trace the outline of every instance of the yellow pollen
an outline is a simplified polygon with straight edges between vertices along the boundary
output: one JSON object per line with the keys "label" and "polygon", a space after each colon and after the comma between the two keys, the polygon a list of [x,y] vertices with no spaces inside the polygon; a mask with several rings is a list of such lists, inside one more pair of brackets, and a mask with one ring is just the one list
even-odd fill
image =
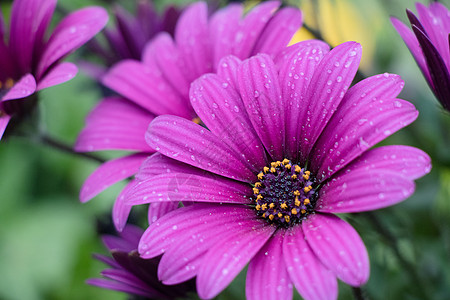
{"label": "yellow pollen", "polygon": [[286,222],[289,223],[290,222],[290,218],[287,214],[286,216],[284,216]]}
{"label": "yellow pollen", "polygon": [[260,186],[261,188],[261,182],[256,182],[255,185],[255,187],[259,188]]}
{"label": "yellow pollen", "polygon": [[301,212],[303,214],[307,213],[306,212],[306,210],[302,209]]}
{"label": "yellow pollen", "polygon": [[259,193],[259,189],[255,188],[253,188],[253,190],[254,194],[258,194]]}
{"label": "yellow pollen", "polygon": [[286,166],[285,164],[285,168],[289,170],[291,169],[291,165],[289,164],[287,164]]}
{"label": "yellow pollen", "polygon": [[269,209],[270,207],[271,209],[275,207],[275,204],[274,203],[270,203],[269,205]]}
{"label": "yellow pollen", "polygon": [[283,209],[286,209],[287,208],[287,204],[284,202],[279,206]]}
{"label": "yellow pollen", "polygon": [[267,209],[267,205],[265,202],[261,207],[262,210],[266,210]]}
{"label": "yellow pollen", "polygon": [[262,195],[258,194],[257,198],[256,199],[257,201],[262,199],[263,198]]}
{"label": "yellow pollen", "polygon": [[292,214],[295,215],[297,214],[297,209],[295,208],[294,207],[291,211]]}
{"label": "yellow pollen", "polygon": [[295,174],[294,174],[290,177],[293,179],[297,179],[297,175]]}
{"label": "yellow pollen", "polygon": [[273,173],[276,173],[276,169],[273,167],[271,169],[270,167],[270,171]]}
{"label": "yellow pollen", "polygon": [[305,199],[304,200],[304,205],[310,204],[310,200],[307,198]]}
{"label": "yellow pollen", "polygon": [[259,180],[262,180],[264,176],[264,175],[261,171],[257,176]]}
{"label": "yellow pollen", "polygon": [[309,175],[305,174],[304,176],[303,174],[303,178],[306,180],[307,180],[309,179]]}
{"label": "yellow pollen", "polygon": [[310,191],[312,188],[312,186],[310,185],[304,188],[304,192],[306,192],[306,193]]}
{"label": "yellow pollen", "polygon": [[297,173],[301,172],[301,168],[297,165],[294,165],[294,168],[295,172],[299,172]]}
{"label": "yellow pollen", "polygon": [[274,168],[278,166],[277,163],[278,162],[272,162],[271,164],[271,168],[272,167]]}
{"label": "yellow pollen", "polygon": [[269,170],[269,168],[265,166],[263,169],[264,173],[267,173]]}
{"label": "yellow pollen", "polygon": [[280,212],[277,214],[280,219],[282,216],[283,216],[281,212]]}
{"label": "yellow pollen", "polygon": [[298,206],[300,206],[301,202],[297,199],[299,198],[297,196],[295,200],[295,205]]}
{"label": "yellow pollen", "polygon": [[274,219],[274,215],[269,215],[269,219],[272,220]]}
{"label": "yellow pollen", "polygon": [[193,122],[197,124],[201,124],[201,119],[198,117],[196,117],[192,119],[192,123]]}
{"label": "yellow pollen", "polygon": [[259,211],[261,208],[261,206],[259,204],[255,206],[255,209]]}
{"label": "yellow pollen", "polygon": [[305,171],[305,174],[309,176],[310,175],[310,171]]}
{"label": "yellow pollen", "polygon": [[283,165],[287,165],[289,162],[289,160],[287,159],[283,159],[282,163]]}
{"label": "yellow pollen", "polygon": [[8,78],[7,80],[6,78],[5,84],[5,88],[8,89],[12,88],[14,84],[14,82],[12,78]]}
{"label": "yellow pollen", "polygon": [[300,196],[300,192],[297,190],[293,192],[295,196]]}

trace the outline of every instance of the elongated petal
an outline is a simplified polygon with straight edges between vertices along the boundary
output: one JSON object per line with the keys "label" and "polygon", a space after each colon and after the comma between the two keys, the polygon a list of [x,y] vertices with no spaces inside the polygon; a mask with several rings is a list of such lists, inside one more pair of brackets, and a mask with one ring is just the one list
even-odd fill
{"label": "elongated petal", "polygon": [[243,181],[253,182],[256,178],[249,168],[233,155],[233,151],[225,144],[220,141],[216,136],[206,129],[188,120],[174,116],[158,116],[150,125],[146,135],[146,140],[149,145],[161,153],[177,160],[208,171],[227,177]]}
{"label": "elongated petal", "polygon": [[187,105],[166,81],[161,72],[154,68],[151,68],[137,61],[131,60],[124,60],[113,66],[107,74],[103,77],[102,82],[108,87],[137,104],[157,115],[162,114],[169,114],[181,116],[187,118],[192,117]]}
{"label": "elongated petal", "polygon": [[265,53],[270,55],[273,57],[280,51],[288,45],[293,36],[300,28],[302,24],[302,14],[299,9],[292,7],[288,7],[279,9],[269,21],[263,31],[253,50],[253,55],[259,53]]}
{"label": "elongated petal", "polygon": [[236,230],[236,234],[228,238],[224,238],[223,240],[212,247],[207,253],[203,259],[203,263],[197,275],[197,290],[200,298],[207,299],[211,299],[221,292],[241,271],[245,266],[264,245],[271,237],[276,229],[272,226],[267,226],[265,222],[261,222],[261,220],[249,219],[246,225]]}
{"label": "elongated petal", "polygon": [[149,157],[142,163],[138,173],[135,178],[140,181],[149,179],[149,177],[166,173],[183,173],[196,174],[200,175],[205,173],[205,171],[196,168],[189,165],[170,158],[159,153],[155,153]]}
{"label": "elongated petal", "polygon": [[1,101],[11,100],[24,98],[32,94],[36,91],[36,82],[34,76],[30,74],[25,74],[20,80],[16,82],[12,88],[1,98]]}
{"label": "elongated petal", "polygon": [[306,300],[320,300],[337,299],[338,293],[338,289],[336,276],[330,270],[325,267],[311,249],[306,240],[301,226],[296,226],[286,232],[283,244],[283,255],[290,278],[301,296]]}
{"label": "elongated petal", "polygon": [[120,193],[114,203],[112,214],[113,222],[117,231],[120,232],[124,229],[127,220],[131,211],[132,206],[126,203],[126,198],[125,196],[129,191],[136,183],[136,179],[132,179],[127,185]]}
{"label": "elongated petal", "polygon": [[299,122],[298,126],[301,128],[300,135],[296,138],[301,141],[300,153],[302,158],[301,162],[304,163],[314,144],[341,101],[349,87],[358,68],[361,57],[361,47],[358,43],[352,42],[347,42],[337,46],[326,55],[320,62],[314,73],[307,91],[303,105],[307,109],[300,109]]}
{"label": "elongated petal", "polygon": [[149,224],[151,224],[163,216],[172,211],[178,208],[178,203],[176,202],[164,202],[156,203],[157,202],[150,204],[148,211],[148,220]]}
{"label": "elongated petal", "polygon": [[138,170],[141,163],[148,157],[148,153],[138,153],[132,155],[123,157],[109,161],[103,164],[98,168],[87,178],[82,187],[80,193],[80,201],[85,203],[110,186],[117,182],[127,178],[135,174]]}
{"label": "elongated petal", "polygon": [[145,133],[149,124],[153,120],[153,115],[140,107],[125,99],[116,97],[104,98],[89,115],[86,120],[86,126],[79,135],[75,147],[75,151],[92,151],[121,149],[126,150],[134,150],[148,152],[152,151],[145,142]]}
{"label": "elongated petal", "polygon": [[212,71],[211,61],[212,57],[208,27],[207,4],[204,2],[198,2],[193,4],[192,4],[183,12],[178,21],[175,33],[175,40],[181,55],[186,58],[185,62],[190,74],[189,82],[201,75]]}
{"label": "elongated petal", "polygon": [[275,59],[276,66],[279,70],[279,79],[282,90],[282,96],[285,100],[286,128],[286,140],[285,149],[287,156],[295,160],[299,159],[300,146],[303,142],[299,138],[301,131],[306,129],[299,126],[300,118],[299,110],[303,110],[308,100],[304,98],[314,73],[316,69],[323,57],[329,50],[329,46],[321,41],[312,40],[298,43],[287,48],[278,55]]}
{"label": "elongated petal", "polygon": [[39,64],[37,68],[37,78],[40,79],[51,65],[72,51],[78,48],[88,41],[104,27],[108,20],[108,14],[102,7],[88,7],[72,13],[64,18],[56,27],[46,45]]}
{"label": "elongated petal", "polygon": [[237,57],[231,55],[225,57],[221,59],[217,67],[217,74],[224,79],[232,86],[237,90],[238,89],[237,78],[238,69],[241,62]]}
{"label": "elongated petal", "polygon": [[307,242],[315,254],[324,265],[336,274],[337,277],[346,283],[353,286],[359,286],[367,282],[369,275],[369,267],[370,269],[368,254],[363,242],[356,231],[347,223],[334,215],[324,214],[314,214],[301,224],[304,232]]}
{"label": "elongated petal", "polygon": [[70,80],[76,76],[78,69],[76,65],[72,63],[65,62],[56,66],[49,71],[39,82],[37,88],[38,91],[43,89],[49,87],[63,83]]}
{"label": "elongated petal", "polygon": [[134,205],[156,202],[185,201],[224,203],[234,203],[247,204],[249,201],[247,197],[252,195],[251,186],[240,182],[216,176],[210,173],[202,175],[179,173],[171,173],[152,177],[146,180],[138,182],[134,188],[126,195],[127,203]]}
{"label": "elongated petal", "polygon": [[273,300],[285,299],[290,300],[293,296],[293,290],[292,283],[286,268],[283,251],[283,240],[284,236],[280,230],[272,236],[272,237],[260,250],[251,261],[247,272],[246,285],[246,298],[250,300],[262,299]]}
{"label": "elongated petal", "polygon": [[151,297],[154,295],[150,293],[121,282],[100,278],[92,278],[87,280],[86,281],[87,284],[99,287],[110,290],[114,290],[116,291],[123,292],[131,294],[138,295],[145,297]]}
{"label": "elongated petal", "polygon": [[217,75],[213,74],[207,74],[197,80],[192,84],[190,92],[190,97],[192,105],[200,118],[205,125],[221,141],[228,145],[245,164],[248,164],[250,169],[254,172],[259,172],[266,163],[266,157],[264,148],[258,136],[254,130],[245,109],[245,107],[238,93],[228,82]]}
{"label": "elongated petal", "polygon": [[3,135],[11,117],[8,115],[0,111],[0,139],[1,139]]}
{"label": "elongated petal", "polygon": [[324,180],[369,148],[393,133],[414,121],[418,114],[413,105],[406,101],[395,98],[400,92],[404,84],[399,75],[386,74],[378,75],[365,79],[350,89],[344,98],[338,110],[332,118],[317,142],[312,153],[312,170],[320,180]]}
{"label": "elongated petal", "polygon": [[284,131],[285,129],[284,109],[284,105],[277,73],[273,61],[266,55],[260,54],[256,56],[244,61],[240,66],[238,73],[238,83],[243,102],[255,130],[273,160],[283,160]]}

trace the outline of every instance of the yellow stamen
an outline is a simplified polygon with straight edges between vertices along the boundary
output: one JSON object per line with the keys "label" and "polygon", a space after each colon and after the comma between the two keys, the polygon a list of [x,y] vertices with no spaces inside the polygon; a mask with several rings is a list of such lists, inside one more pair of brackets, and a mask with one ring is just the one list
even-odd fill
{"label": "yellow stamen", "polygon": [[284,202],[279,206],[283,209],[286,209],[287,207],[286,203]]}
{"label": "yellow stamen", "polygon": [[305,186],[304,191],[305,193],[309,192],[312,188],[312,186],[310,185],[306,187]]}
{"label": "yellow stamen", "polygon": [[266,165],[263,169],[264,173],[266,173],[270,170],[269,169]]}
{"label": "yellow stamen", "polygon": [[259,180],[262,180],[264,176],[264,175],[261,171],[257,176]]}
{"label": "yellow stamen", "polygon": [[262,210],[266,210],[267,209],[267,205],[265,202],[261,207]]}
{"label": "yellow stamen", "polygon": [[310,175],[310,171],[305,171],[305,174],[309,176]]}
{"label": "yellow stamen", "polygon": [[290,218],[287,214],[286,216],[284,216],[286,222],[289,223],[290,222]]}
{"label": "yellow stamen", "polygon": [[297,175],[295,174],[294,174],[290,177],[293,179],[297,179]]}
{"label": "yellow stamen", "polygon": [[282,216],[283,216],[281,212],[280,212],[277,214],[280,219]]}
{"label": "yellow stamen", "polygon": [[297,173],[301,172],[301,168],[297,165],[294,165],[294,168],[295,172],[299,172]]}
{"label": "yellow stamen", "polygon": [[272,162],[271,165],[271,167],[276,168],[278,166],[277,163],[278,162]]}
{"label": "yellow stamen", "polygon": [[261,182],[256,182],[255,185],[255,187],[259,188],[260,186],[261,188]]}
{"label": "yellow stamen", "polygon": [[273,173],[276,173],[276,169],[273,167],[271,169],[270,167],[270,171]]}
{"label": "yellow stamen", "polygon": [[289,164],[287,164],[286,166],[285,164],[285,168],[289,170],[291,169],[291,165]]}
{"label": "yellow stamen", "polygon": [[259,189],[255,188],[253,188],[253,190],[254,194],[258,194],[259,193]]}
{"label": "yellow stamen", "polygon": [[262,195],[258,194],[257,198],[256,199],[257,201],[262,199],[263,198]]}
{"label": "yellow stamen", "polygon": [[291,211],[292,214],[295,215],[297,214],[297,209],[295,208],[294,207]]}
{"label": "yellow stamen", "polygon": [[275,207],[275,204],[274,203],[270,203],[269,205],[269,209],[270,207],[271,209]]}
{"label": "yellow stamen", "polygon": [[197,124],[201,124],[201,119],[198,117],[196,117],[192,119],[192,123],[193,122]]}
{"label": "yellow stamen", "polygon": [[274,215],[269,215],[269,219],[272,221],[274,219]]}
{"label": "yellow stamen", "polygon": [[297,196],[295,199],[295,204],[296,206],[300,206],[301,202],[297,199],[299,198]]}
{"label": "yellow stamen", "polygon": [[261,208],[261,206],[260,205],[257,205],[256,204],[255,209],[259,211]]}
{"label": "yellow stamen", "polygon": [[287,165],[289,162],[289,160],[287,159],[283,159],[282,163],[283,165]]}
{"label": "yellow stamen", "polygon": [[305,199],[304,200],[304,205],[310,204],[310,200],[307,198]]}
{"label": "yellow stamen", "polygon": [[302,209],[301,212],[303,214],[307,213],[306,212],[306,210]]}
{"label": "yellow stamen", "polygon": [[296,196],[300,196],[300,192],[297,190],[295,191],[294,192],[295,197]]}
{"label": "yellow stamen", "polygon": [[303,178],[306,180],[307,180],[309,179],[309,175],[305,174],[304,176],[303,174]]}

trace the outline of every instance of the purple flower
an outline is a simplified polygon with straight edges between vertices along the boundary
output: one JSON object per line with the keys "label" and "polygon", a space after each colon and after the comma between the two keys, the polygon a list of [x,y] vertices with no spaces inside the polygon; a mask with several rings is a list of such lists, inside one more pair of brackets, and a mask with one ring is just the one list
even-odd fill
{"label": "purple flower", "polygon": [[419,15],[419,19],[408,9],[407,14],[412,27],[413,32],[404,24],[396,18],[391,18],[392,23],[410,50],[435,96],[446,110],[450,112],[450,77],[449,73],[450,67],[450,50],[449,45],[450,41],[449,37],[450,33],[450,12],[444,5],[438,2],[433,2],[427,7],[420,3],[416,3],[416,7]]}
{"label": "purple flower", "polygon": [[304,299],[333,299],[337,297],[337,278],[352,286],[360,286],[369,279],[369,261],[366,249],[357,232],[345,221],[333,214],[369,211],[389,206],[406,199],[415,191],[414,180],[430,171],[430,157],[417,148],[398,145],[368,149],[415,120],[418,114],[412,103],[396,98],[404,86],[399,76],[387,73],[370,77],[349,88],[360,63],[361,46],[354,42],[343,43],[330,51],[327,45],[319,41],[305,41],[287,48],[273,59],[264,53],[240,62],[238,58],[230,56],[220,61],[217,73],[204,75],[192,84],[190,94],[192,107],[207,128],[176,116],[158,116],[151,124],[146,135],[149,146],[159,151],[142,166],[135,185],[125,196],[125,202],[133,205],[185,201],[195,202],[170,212],[151,224],[142,237],[138,248],[142,258],[152,258],[163,253],[158,272],[159,277],[165,284],[174,284],[196,276],[197,290],[201,299],[211,299],[221,292],[249,262],[245,293],[248,299],[291,299],[294,285]]}
{"label": "purple flower", "polygon": [[[82,202],[87,201],[112,184],[135,174],[146,157],[155,151],[146,144],[144,137],[148,125],[156,115],[170,114],[191,120],[199,120],[189,101],[189,88],[191,83],[201,75],[217,70],[218,63],[222,57],[232,54],[242,59],[258,53],[266,53],[273,56],[286,47],[291,38],[301,25],[302,14],[297,8],[287,7],[279,9],[280,2],[270,1],[258,5],[243,17],[243,4],[231,4],[209,16],[206,3],[202,2],[194,3],[183,12],[176,26],[174,40],[168,33],[161,33],[145,47],[142,62],[127,59],[115,65],[102,80],[104,84],[126,98],[108,98],[100,103],[88,117],[86,126],[80,134],[75,149],[79,151],[119,150],[129,150],[136,153],[106,163],[98,168],[86,181],[81,189],[80,198]],[[118,230],[123,228],[131,208],[123,203],[123,191],[114,204],[113,219]],[[149,215],[151,221],[175,207],[171,204],[162,204],[150,206]]]}
{"label": "purple flower", "polygon": [[[135,16],[126,11],[123,7],[116,5],[114,8],[115,22],[115,26],[111,28],[106,28],[103,32],[106,43],[105,45],[96,40],[91,41],[88,45],[93,53],[108,67],[124,59],[133,59],[140,60],[145,44],[160,32],[164,31],[173,36],[175,25],[179,16],[180,11],[173,6],[168,6],[161,15],[157,13],[151,1],[147,0],[138,0],[136,4]],[[100,65],[88,62],[82,62],[83,67],[91,75],[99,79],[106,73],[106,69]]]}
{"label": "purple flower", "polygon": [[74,64],[66,62],[60,63],[61,59],[85,43],[104,27],[108,19],[106,11],[98,7],[85,8],[72,13],[63,19],[55,28],[50,36],[46,39],[45,32],[50,22],[57,0],[17,0],[13,2],[11,13],[11,21],[9,35],[9,43],[4,39],[9,34],[5,30],[2,13],[0,16],[0,139],[10,119],[19,110],[17,103],[12,102],[12,100],[22,99],[42,89],[62,83],[74,77],[77,72],[77,68]]}
{"label": "purple flower", "polygon": [[87,283],[99,287],[123,292],[152,299],[173,299],[185,296],[189,292],[195,292],[195,284],[192,280],[175,286],[167,286],[161,283],[157,277],[157,267],[159,262],[159,258],[147,260],[140,258],[136,250],[140,238],[143,232],[140,228],[131,225],[127,225],[119,237],[107,235],[103,236],[103,242],[111,253],[112,257],[101,255],[94,255],[98,260],[103,262],[112,268],[104,270],[101,274],[106,278],[96,278],[87,280]]}

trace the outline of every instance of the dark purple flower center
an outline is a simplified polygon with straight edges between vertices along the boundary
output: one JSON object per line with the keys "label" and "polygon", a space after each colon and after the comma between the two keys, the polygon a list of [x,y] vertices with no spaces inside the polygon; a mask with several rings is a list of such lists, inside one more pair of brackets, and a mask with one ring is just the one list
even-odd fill
{"label": "dark purple flower center", "polygon": [[316,201],[314,185],[315,181],[310,172],[287,159],[280,161],[272,162],[269,166],[264,167],[262,172],[258,174],[259,181],[255,183],[253,190],[254,194],[253,198],[257,215],[262,218],[275,225],[286,227],[301,223],[309,214],[313,213]]}

